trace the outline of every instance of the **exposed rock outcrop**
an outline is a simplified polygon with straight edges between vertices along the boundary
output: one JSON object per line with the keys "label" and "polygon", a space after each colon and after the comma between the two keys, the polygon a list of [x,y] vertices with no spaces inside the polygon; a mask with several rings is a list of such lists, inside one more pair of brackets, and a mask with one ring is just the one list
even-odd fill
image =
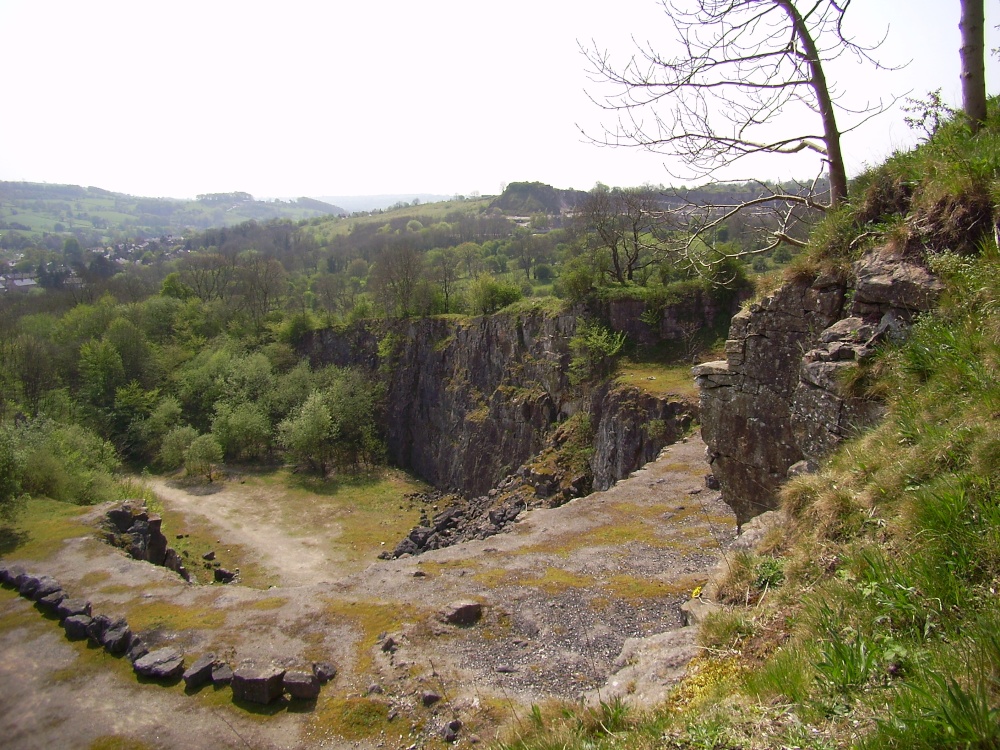
{"label": "exposed rock outcrop", "polygon": [[[370,324],[314,332],[307,345],[313,363],[360,367],[381,375],[387,386],[386,441],[390,460],[440,489],[471,497],[484,495],[542,451],[554,427],[568,417],[582,411],[590,414],[594,434],[593,487],[606,488],[654,457],[660,449],[685,430],[693,415],[695,406],[604,387],[595,391],[571,387],[567,374],[570,357],[569,342],[576,331],[578,317],[569,313],[556,316],[539,311],[517,315],[496,315],[459,321],[435,318],[396,322],[381,330]],[[658,434],[651,434],[641,426],[647,422],[670,423]]]}
{"label": "exposed rock outcrop", "polygon": [[109,544],[126,550],[131,557],[165,567],[177,573],[186,581],[190,581],[190,575],[183,563],[181,557],[168,543],[161,529],[162,519],[157,515],[150,515],[143,500],[127,500],[107,511],[105,523],[105,539]]}
{"label": "exposed rock outcrop", "polygon": [[931,309],[942,289],[940,282],[918,261],[887,246],[870,252],[854,265],[851,280],[827,276],[789,281],[771,296],[734,316],[726,346],[726,360],[702,364],[693,369],[701,390],[701,425],[714,475],[720,480],[725,501],[732,506],[740,523],[775,507],[775,492],[796,463],[825,456],[848,435],[875,422],[883,412],[880,404],[851,393],[849,372],[871,354],[878,341],[903,335],[915,314]]}

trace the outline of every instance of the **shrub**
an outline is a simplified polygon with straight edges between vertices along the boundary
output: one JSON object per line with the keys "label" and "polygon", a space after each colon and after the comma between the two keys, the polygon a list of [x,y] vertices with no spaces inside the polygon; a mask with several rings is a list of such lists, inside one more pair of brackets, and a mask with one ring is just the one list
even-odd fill
{"label": "shrub", "polygon": [[513,282],[497,278],[488,274],[481,274],[472,281],[467,290],[468,306],[471,313],[484,315],[491,314],[521,299],[523,295],[520,286]]}

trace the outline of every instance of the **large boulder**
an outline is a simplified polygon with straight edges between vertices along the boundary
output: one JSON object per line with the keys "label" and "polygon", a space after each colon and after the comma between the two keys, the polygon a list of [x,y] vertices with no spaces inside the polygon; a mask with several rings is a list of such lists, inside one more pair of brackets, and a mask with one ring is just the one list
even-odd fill
{"label": "large boulder", "polygon": [[320,690],[319,678],[311,671],[290,670],[286,672],[283,678],[283,685],[284,689],[292,698],[304,700],[310,700],[318,697]]}
{"label": "large boulder", "polygon": [[91,604],[88,600],[65,598],[57,605],[56,612],[61,620],[77,615],[85,615],[89,617],[91,614]]}
{"label": "large boulder", "polygon": [[198,659],[183,673],[182,677],[188,689],[195,689],[208,682],[212,681],[213,669],[216,663],[216,659],[215,654],[211,653],[204,655]]}
{"label": "large boulder", "polygon": [[91,619],[88,615],[80,614],[76,614],[63,619],[62,625],[66,633],[67,638],[71,640],[81,640],[88,637],[88,627],[91,623]]}
{"label": "large boulder", "polygon": [[184,669],[184,659],[182,653],[171,647],[165,647],[148,653],[135,661],[133,665],[134,671],[139,675],[153,679],[170,679],[181,675]]}
{"label": "large boulder", "polygon": [[125,654],[132,645],[132,633],[130,628],[123,618],[111,624],[102,635],[100,640],[106,651],[111,654],[117,656]]}
{"label": "large boulder", "polygon": [[241,666],[234,671],[231,684],[234,699],[265,705],[269,704],[279,699],[283,693],[283,681],[285,670],[272,666],[260,668],[251,665]]}

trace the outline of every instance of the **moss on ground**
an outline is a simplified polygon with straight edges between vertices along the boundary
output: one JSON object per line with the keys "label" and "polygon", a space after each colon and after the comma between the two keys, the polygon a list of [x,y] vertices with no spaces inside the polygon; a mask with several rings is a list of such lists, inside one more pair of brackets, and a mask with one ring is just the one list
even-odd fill
{"label": "moss on ground", "polygon": [[29,560],[44,560],[58,551],[67,540],[92,535],[95,529],[81,520],[81,516],[89,510],[80,506],[42,498],[29,499],[13,527],[5,533],[4,557]]}

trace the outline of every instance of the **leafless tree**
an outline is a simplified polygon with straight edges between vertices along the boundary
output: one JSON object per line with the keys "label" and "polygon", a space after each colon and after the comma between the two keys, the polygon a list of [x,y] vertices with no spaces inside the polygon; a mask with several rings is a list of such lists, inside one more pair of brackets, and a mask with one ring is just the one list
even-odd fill
{"label": "leafless tree", "polygon": [[606,271],[612,281],[623,284],[634,279],[635,273],[661,259],[664,245],[659,237],[659,231],[665,224],[654,219],[664,213],[656,191],[651,188],[619,188],[611,189],[599,183],[589,194],[580,207],[578,216],[588,228],[593,230],[602,248],[609,253]]}
{"label": "leafless tree", "polygon": [[[846,200],[849,186],[841,146],[841,136],[888,108],[892,103],[869,103],[857,110],[846,109],[826,76],[825,64],[847,55],[877,67],[884,67],[871,54],[882,42],[867,47],[856,42],[844,31],[844,19],[852,0],[661,0],[683,52],[675,57],[662,55],[652,45],[636,43],[637,50],[624,65],[617,64],[605,50],[582,46],[594,82],[611,88],[610,92],[592,98],[601,108],[616,115],[617,123],[592,140],[600,145],[637,147],[681,158],[689,178],[701,179],[756,155],[814,152],[823,164],[818,178],[790,191],[762,182],[759,198],[732,205],[682,207],[675,213],[702,217],[695,228],[701,233],[715,229],[738,211],[767,207],[784,217],[768,250],[793,238],[786,228],[799,207],[821,212]],[[818,129],[789,132],[786,125],[793,110],[804,109],[812,113]],[[840,114],[849,115],[852,121],[846,129],[837,119]]]}

